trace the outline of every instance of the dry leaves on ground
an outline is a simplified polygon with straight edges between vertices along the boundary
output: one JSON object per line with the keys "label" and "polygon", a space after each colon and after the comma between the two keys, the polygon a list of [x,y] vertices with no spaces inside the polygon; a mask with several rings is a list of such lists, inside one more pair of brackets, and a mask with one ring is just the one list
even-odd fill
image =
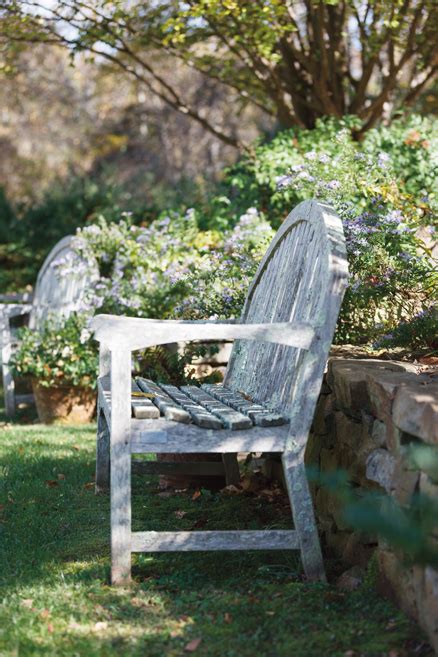
{"label": "dry leaves on ground", "polygon": [[185,646],[184,650],[187,652],[195,652],[199,646],[202,640],[202,638],[196,638],[191,641]]}

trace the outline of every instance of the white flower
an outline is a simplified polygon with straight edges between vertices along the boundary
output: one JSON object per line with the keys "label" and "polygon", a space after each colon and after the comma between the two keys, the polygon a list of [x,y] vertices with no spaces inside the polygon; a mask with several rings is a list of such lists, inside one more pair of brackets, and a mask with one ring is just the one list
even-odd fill
{"label": "white flower", "polygon": [[293,179],[292,176],[288,175],[281,175],[283,176],[278,176],[275,178],[275,182],[278,189],[281,189],[286,187],[290,185]]}
{"label": "white flower", "polygon": [[92,335],[90,330],[86,328],[83,328],[80,335],[80,340],[81,344],[83,344],[87,342],[91,337],[91,335]]}

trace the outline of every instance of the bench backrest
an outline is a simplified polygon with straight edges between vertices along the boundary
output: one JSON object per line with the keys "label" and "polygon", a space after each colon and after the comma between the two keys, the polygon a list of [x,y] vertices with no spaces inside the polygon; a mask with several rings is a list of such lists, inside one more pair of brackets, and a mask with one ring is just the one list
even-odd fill
{"label": "bench backrest", "polygon": [[235,390],[243,392],[255,400],[262,402],[292,418],[296,415],[312,417],[334,331],[348,277],[345,243],[341,221],[330,207],[312,200],[301,203],[291,212],[277,233],[262,261],[247,296],[241,320],[246,323],[285,322],[310,322],[317,330],[316,336],[309,351],[271,343],[240,340],[235,343],[225,377],[225,384]]}
{"label": "bench backrest", "polygon": [[[66,236],[55,245],[46,258],[38,274],[29,321],[29,326],[38,330],[48,317],[66,317],[75,310],[79,310],[86,290],[94,276],[88,266],[82,266],[72,247],[74,236]],[[63,270],[59,266],[62,262],[67,263],[67,268],[70,261],[72,266]]]}

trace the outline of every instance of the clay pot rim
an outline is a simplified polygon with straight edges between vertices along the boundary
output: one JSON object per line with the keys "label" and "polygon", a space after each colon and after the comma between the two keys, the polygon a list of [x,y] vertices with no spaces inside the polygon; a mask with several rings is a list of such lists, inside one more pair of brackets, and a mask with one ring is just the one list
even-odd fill
{"label": "clay pot rim", "polygon": [[45,379],[39,379],[31,376],[31,382],[33,386],[40,388],[44,390],[54,390],[52,389],[60,390],[64,389],[65,390],[74,390],[83,391],[96,392],[96,389],[91,386],[80,386],[72,384],[68,384],[66,383],[58,385],[41,385],[40,381]]}

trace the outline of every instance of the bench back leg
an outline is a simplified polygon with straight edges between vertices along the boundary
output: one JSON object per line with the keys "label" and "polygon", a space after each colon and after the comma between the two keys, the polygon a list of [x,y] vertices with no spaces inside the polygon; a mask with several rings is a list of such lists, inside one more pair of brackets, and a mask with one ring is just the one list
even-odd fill
{"label": "bench back leg", "polygon": [[237,486],[240,482],[240,472],[237,458],[237,454],[233,453],[228,453],[226,454],[222,454],[222,460],[224,467],[225,473],[226,485],[232,485]]}
{"label": "bench back leg", "polygon": [[110,434],[108,425],[104,413],[98,405],[97,414],[97,430],[96,453],[96,464],[95,487],[96,494],[108,492],[110,488]]}
{"label": "bench back leg", "polygon": [[11,336],[9,331],[5,327],[2,331],[2,351],[1,355],[2,361],[2,375],[4,392],[5,412],[8,417],[14,416],[15,412],[15,386],[13,376],[9,364],[11,353]]}
{"label": "bench back leg", "polygon": [[326,581],[325,573],[319,538],[317,530],[311,497],[304,464],[304,454],[299,454],[295,452],[287,451],[282,454],[282,459],[286,483],[293,516],[294,525],[299,537],[302,563],[306,577],[312,581]]}

